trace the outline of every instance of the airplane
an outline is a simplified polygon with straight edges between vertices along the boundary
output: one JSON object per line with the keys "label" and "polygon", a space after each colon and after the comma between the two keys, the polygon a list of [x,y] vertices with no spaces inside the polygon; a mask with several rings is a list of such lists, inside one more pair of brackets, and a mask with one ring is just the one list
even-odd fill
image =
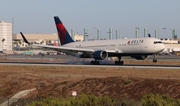
{"label": "airplane", "polygon": [[[125,61],[121,61],[121,57],[125,56],[129,56],[138,60],[144,60],[148,58],[150,54],[151,55],[154,55],[153,62],[157,62],[157,60],[156,56],[159,52],[163,51],[165,47],[161,40],[158,40],[160,39],[149,37],[151,38],[136,38],[124,39],[104,40],[97,40],[89,41],[75,42],[71,37],[61,21],[58,16],[54,16],[54,19],[58,34],[58,36],[60,40],[61,46],[53,46],[36,44],[32,44],[33,46],[37,46],[39,47],[52,49],[61,52],[63,52],[69,55],[75,56],[81,58],[93,58],[95,59],[91,61],[91,64],[96,65],[100,64],[99,63],[99,60],[103,60],[109,57],[117,57],[119,61],[115,61],[115,65],[123,65]],[[30,44],[23,34],[24,33],[20,32],[24,41],[29,44]]]}

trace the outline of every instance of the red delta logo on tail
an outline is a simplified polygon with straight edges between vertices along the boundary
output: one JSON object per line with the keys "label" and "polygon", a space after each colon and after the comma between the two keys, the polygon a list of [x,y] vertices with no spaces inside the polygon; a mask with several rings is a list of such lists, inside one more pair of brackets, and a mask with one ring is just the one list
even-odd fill
{"label": "red delta logo on tail", "polygon": [[75,41],[71,38],[71,37],[68,32],[59,18],[60,17],[55,16],[54,18],[57,30],[59,39],[60,39],[61,45],[67,44]]}
{"label": "red delta logo on tail", "polygon": [[66,33],[66,29],[65,29],[63,24],[62,23],[60,24],[56,24],[58,32],[58,35],[60,39],[61,43],[61,45],[63,45],[65,40]]}

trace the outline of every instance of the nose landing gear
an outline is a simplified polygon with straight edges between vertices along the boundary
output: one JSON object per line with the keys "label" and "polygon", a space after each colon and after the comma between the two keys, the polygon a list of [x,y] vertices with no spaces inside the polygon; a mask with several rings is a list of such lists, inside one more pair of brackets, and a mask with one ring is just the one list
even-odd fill
{"label": "nose landing gear", "polygon": [[154,54],[153,62],[156,63],[157,61],[157,57],[156,59],[157,54]]}

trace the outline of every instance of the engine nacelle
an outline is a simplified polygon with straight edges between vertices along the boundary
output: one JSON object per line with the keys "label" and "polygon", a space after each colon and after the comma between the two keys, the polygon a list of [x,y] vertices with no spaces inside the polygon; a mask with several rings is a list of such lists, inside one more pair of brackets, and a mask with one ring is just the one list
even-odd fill
{"label": "engine nacelle", "polygon": [[138,60],[144,60],[148,58],[150,56],[146,55],[134,55],[130,57],[137,59]]}
{"label": "engine nacelle", "polygon": [[100,51],[95,51],[92,55],[94,59],[99,60],[103,60],[108,57],[108,53],[106,51],[98,50]]}

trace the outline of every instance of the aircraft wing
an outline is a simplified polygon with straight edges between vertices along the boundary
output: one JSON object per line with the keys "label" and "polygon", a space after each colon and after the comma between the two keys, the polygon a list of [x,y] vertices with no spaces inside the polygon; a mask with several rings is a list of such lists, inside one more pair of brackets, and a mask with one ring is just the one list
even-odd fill
{"label": "aircraft wing", "polygon": [[[58,51],[65,52],[69,51],[72,52],[82,52],[93,53],[97,50],[94,49],[82,48],[69,47],[63,46],[53,46],[47,45],[33,44],[32,46],[40,47],[45,48],[46,48]],[[109,53],[122,53],[122,51],[118,49],[114,49],[116,50],[103,50]],[[25,42],[26,43],[30,45],[30,41],[29,43],[28,41],[25,37],[21,31],[20,33],[22,37]]]}
{"label": "aircraft wing", "polygon": [[[53,46],[45,45],[33,44],[33,46],[35,46],[45,48],[52,49],[57,51],[66,52],[68,51],[73,52],[82,52],[93,53],[97,50],[93,49],[81,48],[70,47],[60,46]],[[117,53],[122,53],[122,51],[118,49],[114,49],[116,50],[103,50],[107,52],[108,53],[112,53],[110,54]]]}
{"label": "aircraft wing", "polygon": [[53,46],[45,45],[33,44],[33,46],[35,46],[45,48],[52,49],[58,51],[64,52],[65,51],[78,52],[87,52],[92,53],[96,50],[92,49],[80,48],[69,47],[61,46]]}

